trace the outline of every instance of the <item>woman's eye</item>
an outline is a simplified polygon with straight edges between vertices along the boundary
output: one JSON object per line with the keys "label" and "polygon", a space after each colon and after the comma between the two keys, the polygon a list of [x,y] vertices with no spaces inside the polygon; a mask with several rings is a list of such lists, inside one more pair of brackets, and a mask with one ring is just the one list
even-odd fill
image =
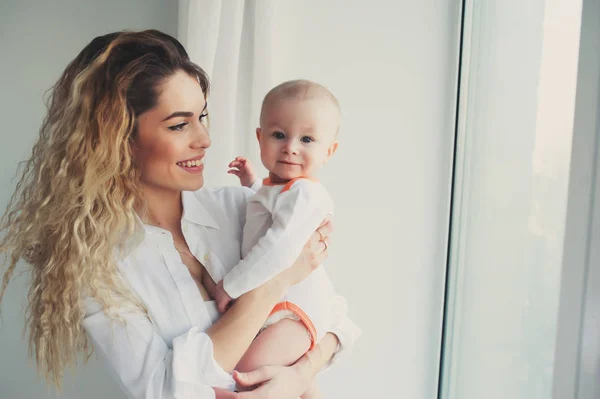
{"label": "woman's eye", "polygon": [[281,132],[274,132],[273,135],[274,138],[279,139],[284,139],[285,137],[285,135]]}
{"label": "woman's eye", "polygon": [[186,122],[182,122],[182,123],[172,126],[169,127],[170,130],[175,131],[182,131],[188,123]]}
{"label": "woman's eye", "polygon": [[309,143],[313,141],[314,141],[311,137],[305,136],[303,137],[302,137],[301,141],[304,143]]}
{"label": "woman's eye", "polygon": [[208,113],[204,113],[199,116],[199,120],[202,122],[204,120],[208,117]]}

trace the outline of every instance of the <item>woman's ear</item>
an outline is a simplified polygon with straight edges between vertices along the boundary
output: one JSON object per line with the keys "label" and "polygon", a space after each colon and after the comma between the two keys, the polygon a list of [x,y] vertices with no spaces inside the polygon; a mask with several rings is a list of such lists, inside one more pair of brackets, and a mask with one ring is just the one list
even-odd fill
{"label": "woman's ear", "polygon": [[257,127],[256,130],[256,136],[258,141],[260,142],[260,139],[262,132],[260,127]]}

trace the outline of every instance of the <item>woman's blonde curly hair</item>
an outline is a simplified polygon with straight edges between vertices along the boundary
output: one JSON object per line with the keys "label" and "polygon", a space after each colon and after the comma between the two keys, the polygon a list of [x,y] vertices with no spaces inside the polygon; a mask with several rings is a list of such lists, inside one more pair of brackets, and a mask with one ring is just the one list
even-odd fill
{"label": "woman's blonde curly hair", "polygon": [[53,88],[48,103],[48,111],[30,158],[24,162],[20,179],[0,223],[0,252],[5,260],[0,264],[5,268],[0,295],[0,303],[20,258],[26,262],[31,277],[26,315],[30,353],[35,356],[39,371],[47,381],[60,389],[65,367],[76,365],[79,352],[89,356],[92,352],[81,324],[85,311],[84,302],[87,297],[100,301],[107,313],[118,302],[131,300],[136,306],[143,306],[118,276],[117,259],[136,226],[136,209],[143,204],[139,188],[139,172],[134,165],[130,145],[135,138],[137,116],[156,106],[161,81],[180,70],[196,77],[207,97],[209,89],[208,79],[203,70],[191,62],[182,45],[169,35],[153,30],[140,32],[117,32],[98,37],[88,44],[68,66]]}

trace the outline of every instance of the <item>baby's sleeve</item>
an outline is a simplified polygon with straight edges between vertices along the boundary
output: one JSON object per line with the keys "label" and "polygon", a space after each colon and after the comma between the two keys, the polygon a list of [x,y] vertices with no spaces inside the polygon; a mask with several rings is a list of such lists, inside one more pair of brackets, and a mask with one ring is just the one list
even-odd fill
{"label": "baby's sleeve", "polygon": [[223,280],[224,289],[232,298],[236,298],[247,292],[252,290],[263,284],[294,263],[312,234],[322,222],[327,215],[333,213],[333,204],[325,188],[319,183],[310,181],[306,179],[299,179],[286,191],[279,194],[274,205],[272,215],[273,223],[266,233],[240,262],[227,274]]}

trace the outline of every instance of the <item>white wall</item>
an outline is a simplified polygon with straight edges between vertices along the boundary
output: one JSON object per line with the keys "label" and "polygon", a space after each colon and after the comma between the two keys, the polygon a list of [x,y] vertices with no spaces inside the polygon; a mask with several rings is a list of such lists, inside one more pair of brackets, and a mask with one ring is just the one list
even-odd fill
{"label": "white wall", "polygon": [[338,97],[343,111],[339,150],[323,171],[321,178],[330,191],[336,203],[335,233],[328,270],[337,288],[349,301],[350,315],[364,331],[350,359],[321,377],[326,398],[397,398],[434,399],[436,395],[448,222],[459,36],[459,1],[347,1],[275,1],[274,82],[297,78],[308,78],[324,84]]}
{"label": "white wall", "polygon": [[[42,96],[55,82],[66,65],[95,36],[117,30],[155,28],[174,35],[177,31],[177,2],[169,0],[63,0],[50,2],[29,0],[1,0],[0,5],[0,115],[2,126],[0,130],[0,209],[4,210],[16,182],[14,178],[17,162],[27,158],[45,113]],[[80,368],[75,375],[69,373],[65,380],[65,393],[61,396],[56,396],[37,380],[33,361],[28,359],[26,342],[21,335],[24,324],[23,308],[26,293],[25,276],[19,278],[9,287],[3,303],[0,325],[0,399],[74,398],[119,398],[124,397],[107,375],[105,368],[93,358],[88,367]]]}

